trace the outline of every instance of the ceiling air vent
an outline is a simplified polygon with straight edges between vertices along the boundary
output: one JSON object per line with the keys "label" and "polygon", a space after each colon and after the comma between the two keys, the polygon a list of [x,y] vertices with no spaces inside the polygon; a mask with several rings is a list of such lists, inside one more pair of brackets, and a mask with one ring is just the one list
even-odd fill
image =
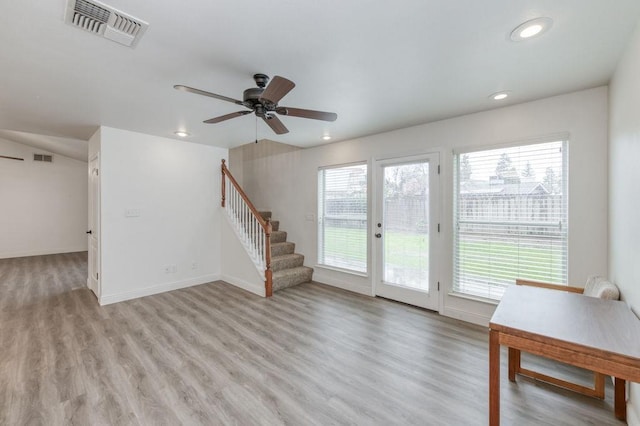
{"label": "ceiling air vent", "polygon": [[85,0],[68,0],[65,18],[65,22],[71,25],[85,30],[97,35],[130,47],[134,47],[147,29],[148,23],[113,8],[98,1],[93,0],[89,1]]}
{"label": "ceiling air vent", "polygon": [[52,163],[53,158],[52,155],[42,154],[38,154],[34,153],[34,161],[45,162]]}

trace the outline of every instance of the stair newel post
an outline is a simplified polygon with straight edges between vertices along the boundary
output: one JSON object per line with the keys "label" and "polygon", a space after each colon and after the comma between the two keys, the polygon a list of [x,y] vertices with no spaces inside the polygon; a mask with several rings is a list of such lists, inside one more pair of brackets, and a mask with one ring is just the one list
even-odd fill
{"label": "stair newel post", "polygon": [[226,194],[225,187],[225,182],[226,178],[225,171],[226,167],[225,163],[225,159],[222,159],[221,172],[222,176],[221,183],[221,205],[224,209],[225,205]]}
{"label": "stair newel post", "polygon": [[270,241],[272,230],[271,218],[266,218],[265,241],[265,263],[266,267],[265,272],[265,285],[266,297],[271,297],[273,291],[272,280],[271,257],[271,243]]}

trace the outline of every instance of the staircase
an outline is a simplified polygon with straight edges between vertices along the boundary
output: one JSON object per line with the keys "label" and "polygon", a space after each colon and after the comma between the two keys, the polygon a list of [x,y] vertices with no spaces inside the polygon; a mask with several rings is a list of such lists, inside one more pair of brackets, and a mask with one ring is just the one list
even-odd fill
{"label": "staircase", "polygon": [[[272,281],[273,291],[276,291],[303,283],[312,281],[313,268],[303,266],[304,260],[304,256],[295,252],[295,243],[287,241],[287,232],[279,230],[279,221],[271,220],[272,229],[271,238],[271,259]],[[259,212],[263,219],[270,220],[272,215],[271,211],[261,211]]]}

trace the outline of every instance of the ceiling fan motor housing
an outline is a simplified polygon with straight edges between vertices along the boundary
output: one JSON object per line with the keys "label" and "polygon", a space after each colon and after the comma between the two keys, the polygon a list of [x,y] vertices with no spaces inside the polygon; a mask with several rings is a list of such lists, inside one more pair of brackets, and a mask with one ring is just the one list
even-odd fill
{"label": "ceiling fan motor housing", "polygon": [[265,110],[269,111],[273,111],[278,105],[261,98],[261,96],[265,89],[257,87],[259,88],[252,88],[246,89],[243,93],[243,104],[250,109],[254,109],[258,106],[262,106]]}

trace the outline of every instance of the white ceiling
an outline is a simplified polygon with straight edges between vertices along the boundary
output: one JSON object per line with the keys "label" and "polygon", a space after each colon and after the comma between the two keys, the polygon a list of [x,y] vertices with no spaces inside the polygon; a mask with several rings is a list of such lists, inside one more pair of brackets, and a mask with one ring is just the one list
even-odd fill
{"label": "white ceiling", "polygon": [[[0,129],[8,130],[1,137],[19,139],[21,131],[65,139],[87,140],[100,124],[175,139],[174,130],[184,129],[191,133],[188,141],[230,148],[256,139],[255,118],[252,114],[218,124],[202,124],[203,120],[239,110],[233,104],[172,89],[173,84],[183,84],[239,99],[244,89],[255,86],[251,75],[258,72],[286,77],[298,85],[281,101],[280,105],[337,112],[338,120],[332,123],[279,116],[291,133],[277,137],[262,121],[258,123],[258,137],[304,147],[321,144],[324,132],[333,135],[332,142],[606,84],[640,15],[640,0],[491,0],[404,0],[395,2],[366,0],[274,0],[269,2],[250,0],[202,0],[180,1],[103,0],[107,4],[150,23],[148,30],[134,50],[64,24],[65,0],[42,1],[5,1],[0,19]],[[541,37],[517,43],[508,41],[509,32],[523,21],[545,15],[555,20],[552,28]],[[488,98],[489,93],[510,89],[512,96],[501,104]]]}

